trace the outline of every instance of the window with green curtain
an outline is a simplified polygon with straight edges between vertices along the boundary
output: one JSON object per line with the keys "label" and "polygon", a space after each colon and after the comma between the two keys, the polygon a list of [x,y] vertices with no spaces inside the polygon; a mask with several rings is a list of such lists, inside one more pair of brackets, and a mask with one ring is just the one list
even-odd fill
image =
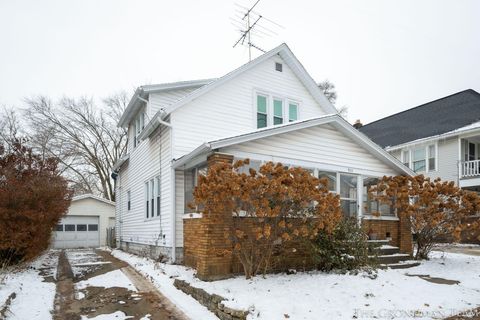
{"label": "window with green curtain", "polygon": [[282,124],[283,122],[283,104],[282,100],[274,99],[273,103],[274,109],[274,125]]}
{"label": "window with green curtain", "polygon": [[298,120],[298,105],[293,103],[289,103],[289,122]]}
{"label": "window with green curtain", "polygon": [[261,95],[257,95],[257,128],[263,128],[267,126],[267,99],[266,97]]}

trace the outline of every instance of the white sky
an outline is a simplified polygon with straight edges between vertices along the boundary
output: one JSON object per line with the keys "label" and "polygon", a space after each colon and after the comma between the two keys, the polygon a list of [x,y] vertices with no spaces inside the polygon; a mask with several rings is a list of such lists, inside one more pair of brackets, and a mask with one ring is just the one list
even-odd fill
{"label": "white sky", "polygon": [[[235,2],[247,6],[253,4],[254,0],[177,0],[173,1],[119,0],[0,0],[0,105],[22,106],[24,97],[41,94],[57,97],[64,95],[103,97],[122,89],[132,92],[138,85],[221,76],[247,61],[247,49],[241,48],[231,49],[239,34],[231,24],[230,17],[235,16]],[[361,0],[261,0],[256,9],[265,16],[283,25],[286,29],[277,29],[279,36],[267,39],[255,39],[257,43],[268,50],[285,41],[317,82],[328,78],[336,85],[339,96],[337,106],[348,105],[348,117],[351,122],[359,118],[365,123],[468,88],[480,91],[480,1],[474,0],[405,0],[399,1]]]}

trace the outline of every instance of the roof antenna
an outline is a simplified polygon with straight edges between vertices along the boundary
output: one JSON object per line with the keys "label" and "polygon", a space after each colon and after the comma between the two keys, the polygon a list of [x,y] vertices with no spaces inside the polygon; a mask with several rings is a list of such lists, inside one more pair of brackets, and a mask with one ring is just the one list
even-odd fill
{"label": "roof antenna", "polygon": [[[233,48],[240,44],[248,46],[249,58],[250,62],[252,59],[252,47],[264,53],[267,51],[252,42],[252,36],[261,38],[266,37],[270,37],[278,35],[275,31],[271,30],[272,26],[275,27],[284,28],[284,27],[258,13],[253,10],[261,0],[257,0],[250,8],[248,8],[236,3],[234,4],[240,9],[235,9],[236,13],[235,17],[231,18],[232,24],[241,34],[240,38],[234,43]],[[264,21],[265,23],[270,25],[270,28],[262,25],[259,21]]]}

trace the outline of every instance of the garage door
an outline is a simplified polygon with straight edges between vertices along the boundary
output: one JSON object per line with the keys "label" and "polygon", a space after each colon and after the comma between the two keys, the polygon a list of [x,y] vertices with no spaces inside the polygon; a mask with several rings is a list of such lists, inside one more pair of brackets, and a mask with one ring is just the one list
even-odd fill
{"label": "garage door", "polygon": [[99,216],[65,216],[57,226],[54,237],[54,248],[84,248],[99,247]]}

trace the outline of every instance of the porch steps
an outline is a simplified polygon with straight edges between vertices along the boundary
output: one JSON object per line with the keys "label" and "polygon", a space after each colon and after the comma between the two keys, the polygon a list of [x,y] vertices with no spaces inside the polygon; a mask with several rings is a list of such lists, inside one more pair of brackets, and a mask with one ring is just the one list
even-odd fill
{"label": "porch steps", "polygon": [[399,252],[399,248],[389,244],[389,240],[368,240],[369,246],[370,251],[376,254],[378,263],[380,268],[384,269],[388,268],[395,269],[401,269],[413,267],[419,265],[419,263],[415,261],[411,261],[411,256],[408,254],[403,254]]}

